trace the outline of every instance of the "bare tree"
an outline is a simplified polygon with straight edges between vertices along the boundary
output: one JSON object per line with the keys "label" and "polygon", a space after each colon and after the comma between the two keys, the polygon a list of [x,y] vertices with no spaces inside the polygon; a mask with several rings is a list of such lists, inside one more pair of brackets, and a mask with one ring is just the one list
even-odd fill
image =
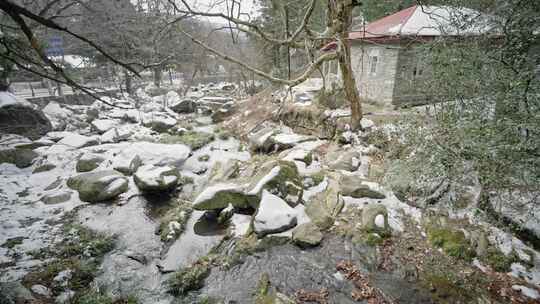
{"label": "bare tree", "polygon": [[352,24],[352,10],[361,4],[355,0],[327,0],[327,19],[325,32],[317,32],[311,28],[310,22],[317,0],[311,0],[307,6],[301,24],[294,30],[282,35],[273,36],[245,16],[230,10],[226,13],[207,12],[198,10],[184,0],[167,0],[174,8],[175,12],[183,18],[186,16],[220,18],[228,22],[230,31],[247,33],[272,44],[302,49],[311,49],[316,51],[327,42],[335,40],[337,47],[335,51],[321,54],[317,58],[313,58],[310,64],[296,77],[290,79],[277,77],[247,63],[241,59],[230,56],[219,50],[210,46],[207,42],[203,41],[187,31],[180,28],[180,32],[189,38],[196,44],[225,60],[232,62],[257,75],[278,84],[294,87],[305,81],[326,61],[337,60],[339,64],[347,98],[351,108],[351,128],[359,129],[362,112],[359,95],[351,65],[350,47],[347,41],[349,31]]}

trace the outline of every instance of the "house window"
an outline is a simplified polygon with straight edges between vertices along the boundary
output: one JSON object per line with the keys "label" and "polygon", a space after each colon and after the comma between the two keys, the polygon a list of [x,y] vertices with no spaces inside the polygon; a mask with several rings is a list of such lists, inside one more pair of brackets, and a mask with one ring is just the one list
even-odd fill
{"label": "house window", "polygon": [[378,62],[379,61],[378,56],[370,56],[369,61],[370,62],[369,67],[369,71],[371,75],[376,75]]}

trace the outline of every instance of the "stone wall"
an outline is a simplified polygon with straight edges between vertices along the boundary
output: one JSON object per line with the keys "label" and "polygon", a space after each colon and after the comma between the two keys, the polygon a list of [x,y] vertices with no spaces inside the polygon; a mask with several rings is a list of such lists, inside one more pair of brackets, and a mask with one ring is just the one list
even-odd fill
{"label": "stone wall", "polygon": [[[392,45],[368,44],[356,42],[351,46],[352,67],[355,73],[356,82],[361,97],[365,99],[379,103],[385,103],[389,104],[393,102],[394,89],[396,76],[396,70],[400,49],[400,45]],[[377,57],[376,69],[372,73],[370,60],[373,56]]]}

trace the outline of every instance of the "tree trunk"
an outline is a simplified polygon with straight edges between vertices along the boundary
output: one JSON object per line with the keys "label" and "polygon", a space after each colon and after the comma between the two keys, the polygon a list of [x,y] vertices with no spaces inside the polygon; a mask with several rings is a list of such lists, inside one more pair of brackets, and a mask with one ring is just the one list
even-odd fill
{"label": "tree trunk", "polygon": [[337,58],[340,68],[346,97],[350,104],[351,110],[351,128],[355,130],[360,128],[360,121],[362,118],[362,111],[360,101],[360,97],[357,89],[351,62],[351,52],[348,40],[349,31],[352,25],[352,12],[355,6],[360,4],[354,0],[336,0],[334,1],[328,1],[328,6],[329,10],[328,14],[327,25],[336,34],[338,46],[337,51]]}
{"label": "tree trunk", "polygon": [[154,82],[155,86],[159,88],[161,86],[162,76],[162,67],[158,65],[154,69]]}
{"label": "tree trunk", "polygon": [[356,130],[360,128],[360,122],[363,115],[358,91],[352,68],[350,54],[350,47],[346,41],[342,40],[342,49],[338,53],[338,60],[341,72],[344,87],[345,95],[350,104],[351,110],[351,120],[350,125],[353,130]]}
{"label": "tree trunk", "polygon": [[133,90],[132,85],[132,77],[129,72],[129,71],[126,70],[125,73],[125,85],[126,91],[128,94],[132,94]]}

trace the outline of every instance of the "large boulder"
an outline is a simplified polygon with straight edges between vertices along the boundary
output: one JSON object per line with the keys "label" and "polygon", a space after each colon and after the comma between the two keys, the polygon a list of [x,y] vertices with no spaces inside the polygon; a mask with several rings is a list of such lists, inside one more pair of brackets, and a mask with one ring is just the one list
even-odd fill
{"label": "large boulder", "polygon": [[80,200],[87,202],[97,202],[109,200],[114,198],[128,190],[128,180],[119,172],[112,170],[103,171],[83,173],[69,178],[67,182],[68,187],[78,191]]}
{"label": "large boulder", "polygon": [[15,165],[19,168],[25,168],[31,166],[34,161],[39,155],[34,151],[29,149],[7,148],[0,148],[0,163],[10,163]]}
{"label": "large boulder", "polygon": [[319,245],[323,238],[323,235],[319,228],[315,224],[310,222],[311,223],[305,223],[296,227],[292,232],[292,238],[295,243],[302,247],[306,247],[315,246]]}
{"label": "large boulder", "polygon": [[339,177],[335,174],[329,174],[327,180],[327,186],[325,190],[317,194],[306,202],[306,214],[311,218],[312,222],[322,229],[327,229],[332,226],[336,218],[342,210],[344,206],[344,202],[340,188]]}
{"label": "large boulder", "polygon": [[293,162],[285,161],[274,162],[268,163],[261,169],[262,173],[257,176],[254,182],[250,185],[248,195],[261,196],[264,189],[275,195],[285,200],[290,205],[294,207],[300,203],[302,199],[303,191],[302,180],[296,166]]}
{"label": "large boulder", "polygon": [[88,172],[93,170],[97,168],[105,159],[101,156],[94,154],[89,153],[81,156],[77,162],[76,167],[76,171],[79,172]]}
{"label": "large boulder", "polygon": [[181,114],[188,113],[194,113],[197,109],[197,105],[193,100],[189,99],[185,99],[178,102],[174,103],[170,106],[170,109],[177,113]]}
{"label": "large boulder", "polygon": [[260,237],[264,237],[265,235],[278,233],[286,231],[297,225],[297,219],[295,210],[289,206],[286,202],[279,197],[265,190],[263,190],[261,201],[258,210],[254,217],[253,226],[255,233]]}
{"label": "large boulder", "polygon": [[174,189],[178,186],[179,178],[180,174],[176,168],[167,166],[163,167],[158,167],[151,165],[147,165],[139,168],[134,175],[134,179],[135,183],[140,190],[144,192],[148,192],[169,191]]}
{"label": "large boulder", "polygon": [[52,130],[52,125],[48,118],[36,107],[22,100],[18,100],[15,96],[7,92],[0,92],[0,134],[18,134],[33,139],[37,139],[44,135]]}
{"label": "large boulder", "polygon": [[244,209],[249,208],[253,208],[257,206],[258,198],[253,195],[249,195],[244,192],[244,187],[239,185],[222,183],[223,184],[217,184],[206,188],[199,194],[193,203],[193,208],[196,210],[219,210],[227,208],[229,204],[234,207]]}

